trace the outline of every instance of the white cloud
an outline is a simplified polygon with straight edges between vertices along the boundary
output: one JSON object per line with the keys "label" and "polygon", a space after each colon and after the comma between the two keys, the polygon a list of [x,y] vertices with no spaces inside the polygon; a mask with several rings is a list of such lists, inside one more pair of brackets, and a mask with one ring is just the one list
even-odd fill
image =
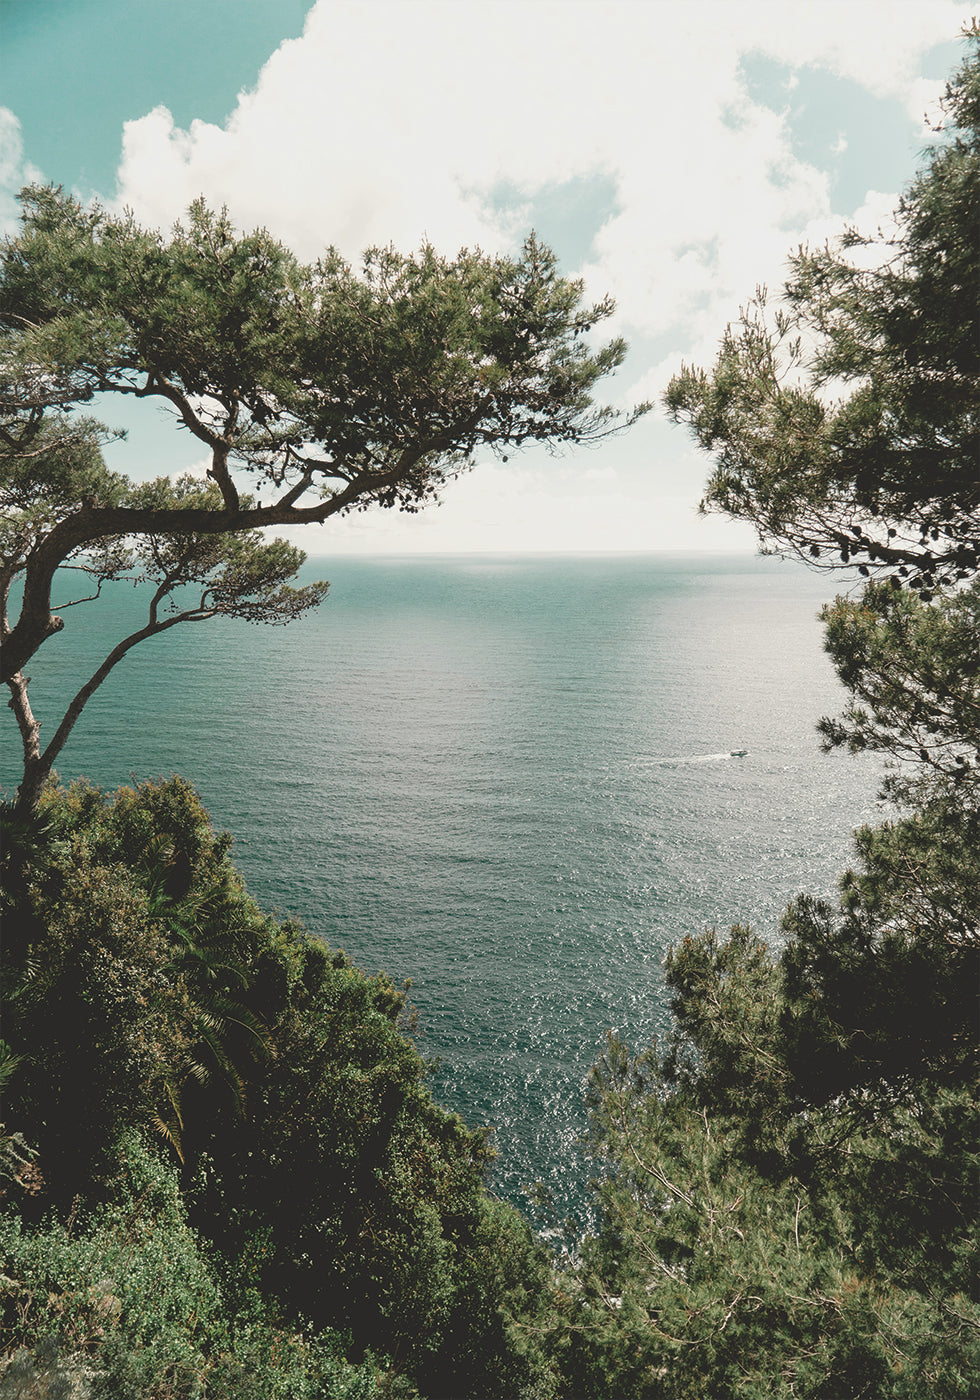
{"label": "white cloud", "polygon": [[[304,35],[279,47],[223,128],[198,121],[182,132],[162,107],[126,124],[117,198],[145,222],[167,227],[199,193],[227,206],[239,226],[264,225],[308,258],[332,242],[351,258],[373,242],[413,248],[426,237],[448,252],[466,244],[507,249],[525,231],[514,214],[542,188],[575,177],[600,176],[615,192],[613,212],[596,235],[584,274],[589,295],[613,294],[619,305],[615,327],[635,340],[673,344],[660,366],[632,361],[608,393],[620,399],[627,379],[636,399],[663,387],[664,373],[681,359],[711,360],[722,329],[759,283],[781,284],[788,250],[835,234],[828,175],[796,157],[785,117],[751,101],[739,68],[744,56],[760,52],[790,66],[816,65],[862,84],[878,97],[899,97],[917,121],[944,87],[917,77],[923,51],[956,36],[969,13],[953,0],[803,0],[736,4],[723,0],[326,0],[309,14]],[[539,496],[523,503],[541,531],[580,533],[569,510]],[[518,193],[509,209],[497,210],[487,195],[502,184]],[[631,512],[625,449],[617,450],[623,510]],[[604,510],[582,479],[576,485],[586,513]],[[421,539],[430,528],[423,519],[398,525]],[[473,488],[460,484],[455,499],[478,507]]]}
{"label": "white cloud", "polygon": [[963,11],[950,0],[891,3],[659,3],[655,0],[562,0],[322,0],[310,13],[303,37],[283,43],[223,128],[197,121],[181,132],[163,107],[126,124],[117,196],[147,222],[167,227],[199,193],[227,205],[240,225],[265,224],[308,257],[334,242],[350,257],[377,241],[411,248],[427,237],[449,251],[469,242],[497,248],[513,241],[513,218],[492,216],[485,193],[503,179],[528,196],[545,185],[599,172],[615,180],[618,211],[601,231],[588,273],[590,287],[617,295],[626,325],[656,332],[768,276],[797,235],[829,209],[828,177],[794,157],[782,117],[750,102],[738,74],[742,56],[760,50],[788,64],[815,63],[862,82],[878,95],[902,95],[920,110],[930,94],[914,73],[923,48],[955,34]]}
{"label": "white cloud", "polygon": [[23,158],[23,151],[20,124],[17,118],[9,109],[0,108],[0,180],[5,185],[10,185],[16,180]]}
{"label": "white cloud", "polygon": [[861,85],[878,98],[900,98],[913,121],[922,118],[921,96],[932,86],[919,80],[919,57],[932,46],[955,39],[971,16],[970,8],[950,0],[891,0],[891,4],[870,0],[800,0],[796,3],[753,6],[767,32],[759,47],[771,56],[790,65],[815,64]]}
{"label": "white cloud", "polygon": [[[648,366],[640,377],[630,384],[629,399],[659,401],[673,375],[678,372],[683,362],[709,366],[715,359],[724,328],[752,299],[758,283],[751,287],[745,285],[744,294],[729,302],[724,317],[699,313],[689,318],[682,343]],[[870,190],[863,204],[848,221],[848,225],[867,237],[888,239],[897,233],[894,194]],[[827,213],[809,221],[802,229],[798,242],[816,248],[838,237],[842,222]],[[888,255],[887,247],[873,243],[867,249],[858,247],[849,250],[848,256],[854,265],[870,267],[880,264]],[[782,281],[773,277],[767,287],[769,303],[777,301]],[[790,249],[784,242],[777,257],[782,260]]]}
{"label": "white cloud", "polygon": [[24,160],[23,144],[20,122],[9,109],[0,106],[0,237],[16,233],[20,210],[16,200],[16,192],[25,185],[42,181],[41,173],[32,165]]}

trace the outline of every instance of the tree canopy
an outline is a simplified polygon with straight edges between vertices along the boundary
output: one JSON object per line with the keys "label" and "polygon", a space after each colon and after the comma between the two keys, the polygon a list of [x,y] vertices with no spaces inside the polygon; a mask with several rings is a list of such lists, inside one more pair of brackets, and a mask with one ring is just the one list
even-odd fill
{"label": "tree canopy", "polygon": [[856,565],[865,573],[884,573],[926,590],[970,576],[980,564],[980,70],[976,58],[977,28],[969,33],[972,55],[947,86],[945,129],[896,210],[893,230],[868,237],[850,229],[837,245],[796,251],[782,299],[771,312],[764,288],[725,334],[713,372],[686,366],[669,385],[665,401],[675,421],[686,422],[715,463],[702,506],[753,523],[765,548],[797,554],[820,565]]}
{"label": "tree canopy", "polygon": [[3,1009],[6,1128],[0,1130],[0,1394],[63,1394],[66,1377],[92,1376],[91,1396],[239,1397],[403,1397],[459,1395],[493,1398],[531,1392],[547,1368],[514,1320],[544,1310],[551,1276],[547,1252],[515,1209],[491,1198],[483,1179],[492,1154],[486,1129],[471,1130],[432,1099],[427,1063],[406,1033],[414,1023],[404,987],[357,970],[344,953],[259,909],[227,855],[231,838],[216,832],[191,785],[174,777],[106,795],[85,781],[45,789],[40,810],[48,836],[3,907],[5,944],[0,983]]}
{"label": "tree canopy", "polygon": [[591,1151],[599,1166],[599,1228],[583,1242],[580,1265],[559,1304],[564,1370],[575,1396],[690,1397],[972,1397],[980,1384],[977,1228],[980,1056],[976,1029],[980,936],[980,705],[978,701],[980,526],[980,282],[980,29],[971,29],[969,58],[946,94],[951,127],[901,201],[894,235],[795,254],[783,301],[770,318],[764,292],[727,333],[712,372],[687,367],[671,382],[666,403],[715,460],[703,505],[755,524],[764,549],[797,555],[815,567],[857,567],[867,580],[823,609],[827,650],[850,698],[844,713],[819,725],[825,747],[882,754],[888,819],[855,833],[854,859],[833,900],[801,895],[785,913],[776,949],[745,927],[684,939],[666,961],[674,1029],[666,1044],[634,1055],[614,1036],[590,1080]]}
{"label": "tree canopy", "polygon": [[[626,415],[593,402],[593,387],[623,361],[622,340],[592,349],[588,333],[612,312],[612,302],[582,303],[582,283],[559,276],[553,255],[531,236],[517,259],[465,250],[450,260],[427,245],[413,256],[372,248],[356,271],[333,249],[308,266],[263,230],[238,235],[227,217],[198,201],[167,238],[53,189],[33,187],[22,192],[22,229],[0,249],[0,583],[3,597],[2,672],[24,741],[25,775],[19,802],[30,810],[81,706],[123,653],[144,638],[178,623],[223,614],[254,621],[287,622],[322,600],[326,584],[294,585],[303,552],[261,536],[266,527],[310,524],[375,506],[419,511],[483,449],[505,455],[534,441],[555,449],[593,441],[632,422],[647,406]],[[100,586],[127,575],[154,585],[145,626],[119,644],[85,685],[44,750],[28,699],[24,666],[64,623],[63,608],[52,604],[52,581],[65,567],[81,571]],[[207,478],[136,482],[106,468],[101,449],[113,433],[83,409],[104,409],[114,395],[163,402],[208,454]],[[17,578],[22,584],[18,616],[10,620],[6,610]]]}
{"label": "tree canopy", "polygon": [[[955,126],[904,197],[889,260],[862,269],[838,250],[800,253],[772,334],[760,302],[726,338],[714,374],[685,369],[667,399],[717,461],[706,504],[754,522],[764,544],[826,568],[857,564],[871,578],[824,609],[827,651],[851,700],[819,726],[825,747],[882,754],[888,820],[856,832],[853,861],[832,900],[802,895],[785,912],[776,948],[742,925],[681,940],[665,963],[674,1027],[665,1042],[635,1055],[613,1034],[587,1086],[597,1219],[553,1259],[519,1216],[484,1190],[488,1140],[436,1106],[426,1088],[427,1066],[405,1035],[406,993],[258,909],[193,792],[180,778],[106,797],[84,782],[44,791],[39,812],[9,819],[3,871],[5,1035],[0,1061],[12,1122],[0,1128],[1,1389],[92,1383],[92,1395],[419,1397],[525,1396],[528,1400],[920,1400],[973,1400],[980,1391],[978,953],[980,949],[980,531],[976,453],[976,261],[980,30],[972,29],[971,56],[947,96]],[[295,551],[261,541],[261,527],[380,504],[415,509],[479,447],[582,440],[615,426],[588,391],[622,351],[587,352],[580,337],[592,320],[533,243],[498,283],[499,261],[371,254],[357,279],[333,255],[311,272],[262,236],[221,241],[222,222],[199,207],[170,243],[45,191],[31,197],[23,237],[6,245],[5,586],[23,573],[26,605],[8,640],[31,654],[57,626],[49,575],[68,565],[103,582],[135,570],[153,587],[146,631],[215,613],[284,622],[323,595],[294,588]],[[210,479],[129,483],[103,466],[103,430],[73,409],[108,391],[164,398],[211,451]],[[25,679],[9,676],[27,751]]]}

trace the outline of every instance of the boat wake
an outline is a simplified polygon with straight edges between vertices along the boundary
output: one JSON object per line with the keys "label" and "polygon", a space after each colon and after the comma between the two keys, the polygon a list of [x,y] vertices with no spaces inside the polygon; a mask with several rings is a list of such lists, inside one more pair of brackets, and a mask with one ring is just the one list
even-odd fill
{"label": "boat wake", "polygon": [[686,755],[660,760],[661,766],[669,766],[720,762],[735,758],[741,758],[747,756],[749,750],[734,750],[707,754]]}

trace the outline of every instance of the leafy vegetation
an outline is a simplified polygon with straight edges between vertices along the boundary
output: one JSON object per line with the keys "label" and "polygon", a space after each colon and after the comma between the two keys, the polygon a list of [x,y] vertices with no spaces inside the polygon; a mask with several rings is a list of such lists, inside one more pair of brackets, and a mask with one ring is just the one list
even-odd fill
{"label": "leafy vegetation", "polygon": [[[716,459],[705,504],[754,523],[764,545],[821,564],[856,564],[869,581],[858,599],[842,597],[825,610],[828,652],[852,698],[844,716],[821,724],[826,745],[882,752],[890,765],[881,795],[893,804],[893,819],[856,833],[855,867],[842,877],[837,904],[802,897],[786,912],[778,951],[744,928],[687,940],[667,960],[676,1031],[667,1045],[635,1056],[614,1039],[593,1074],[591,1150],[599,1164],[600,1229],[588,1240],[563,1312],[570,1394],[638,1397],[971,1397],[980,1389],[977,1204],[980,1181],[977,1004],[980,916],[978,851],[977,554],[980,526],[977,462],[980,133],[980,31],[973,27],[969,59],[948,90],[951,130],[904,199],[887,258],[872,269],[847,257],[863,241],[851,234],[839,249],[799,252],[772,331],[761,299],[725,337],[713,373],[687,368],[671,383],[666,404]],[[830,385],[850,391],[831,401]]]}
{"label": "leafy vegetation", "polygon": [[686,422],[715,462],[703,505],[754,524],[764,548],[792,553],[826,568],[854,564],[863,572],[904,578],[925,590],[975,574],[979,562],[980,340],[977,333],[980,281],[977,253],[977,209],[980,204],[980,80],[975,54],[978,31],[974,25],[966,36],[972,55],[947,86],[945,131],[894,215],[894,230],[870,238],[850,229],[839,246],[800,250],[790,257],[791,274],[780,303],[768,315],[766,292],[759,292],[738,323],[727,328],[713,373],[687,366],[671,383],[665,400],[674,420]]}
{"label": "leafy vegetation", "polygon": [[[906,196],[891,261],[873,273],[850,266],[844,249],[798,254],[775,339],[755,317],[727,336],[714,375],[685,370],[668,399],[718,461],[708,500],[756,523],[765,542],[819,560],[860,561],[868,585],[826,608],[827,647],[852,702],[820,727],[826,745],[882,753],[891,819],[856,833],[854,862],[832,903],[802,896],[787,910],[776,948],[745,927],[684,940],[666,963],[675,1028],[665,1044],[634,1054],[613,1036],[591,1077],[589,1150],[596,1169],[597,1226],[552,1256],[519,1214],[487,1193],[488,1139],[434,1104],[412,1039],[406,992],[260,910],[249,896],[192,788],[179,778],[107,796],[82,781],[4,813],[5,1037],[0,1056],[8,1122],[0,1129],[2,1393],[186,1400],[197,1396],[569,1400],[919,1400],[970,1400],[980,1392],[980,1296],[976,1221],[980,1162],[977,1012],[980,871],[976,412],[976,217],[980,59],[973,29],[970,58],[949,89],[954,128]],[[68,319],[38,317],[35,329],[61,369],[38,387],[51,397],[101,385],[104,361],[77,355],[77,343],[130,344],[84,297]],[[165,254],[128,225],[88,223],[86,287],[118,241],[156,268]],[[242,389],[258,470],[293,419]],[[321,386],[311,393],[321,430],[338,452],[365,453],[362,425],[346,431]],[[359,291],[344,281],[353,307],[425,271],[383,261]],[[789,349],[795,384],[783,384],[779,339],[804,328],[817,350]],[[146,332],[171,373],[173,323],[162,313]],[[180,254],[202,239],[225,247],[202,211]],[[834,407],[823,392],[832,376],[854,389]],[[229,363],[203,343],[190,367]],[[194,504],[181,522],[213,538]]]}
{"label": "leafy vegetation", "polygon": [[[515,1394],[531,1385],[544,1362],[513,1325],[550,1278],[549,1256],[516,1212],[489,1197],[482,1182],[492,1155],[486,1137],[435,1105],[426,1086],[428,1068],[405,1033],[407,994],[383,975],[364,977],[344,956],[258,910],[190,785],[176,778],[106,795],[83,782],[47,791],[38,818],[44,835],[19,847],[24,889],[6,915],[5,1028],[14,1055],[5,1109],[14,1132],[7,1151],[8,1257],[2,1269],[13,1291],[3,1339],[8,1352],[46,1340],[53,1304],[21,1310],[15,1302],[40,1287],[32,1270],[49,1269],[46,1294],[80,1296],[111,1278],[112,1314],[101,1334],[82,1318],[53,1329],[61,1362],[91,1365],[124,1394],[150,1394],[132,1368],[147,1349],[136,1321],[156,1269],[167,1273],[185,1316],[203,1319],[193,1336],[182,1337],[175,1314],[150,1310],[162,1330],[152,1349],[173,1397],[219,1394],[242,1394],[220,1378],[235,1355],[242,1319],[256,1315],[256,1347],[282,1333],[284,1377],[336,1361],[341,1336],[360,1386],[365,1356],[377,1355],[387,1394],[411,1393],[410,1375],[437,1393]],[[123,1285],[111,1268],[86,1258],[141,1254],[140,1277]],[[150,1236],[179,1261],[171,1267],[144,1244]],[[281,1394],[319,1394],[283,1378]]]}
{"label": "leafy vegetation", "polygon": [[[226,216],[196,202],[168,239],[95,206],[87,209],[57,189],[30,187],[22,193],[22,231],[0,247],[0,677],[8,687],[25,754],[19,810],[36,811],[45,780],[88,699],[133,646],[174,626],[220,615],[285,625],[322,601],[327,584],[294,585],[303,552],[261,533],[266,527],[322,523],[334,515],[376,506],[417,512],[483,448],[503,455],[533,441],[556,448],[596,440],[636,419],[594,404],[590,391],[624,359],[623,341],[590,350],[586,333],[612,313],[612,303],[582,304],[583,283],[559,277],[553,255],[531,237],[517,260],[465,251],[448,260],[427,246],[413,257],[369,249],[357,273],[334,250],[307,266],[262,230],[239,236]],[[64,624],[67,607],[97,603],[104,582],[124,576],[152,585],[145,625],[115,644],[78,691],[43,747],[23,668]],[[119,396],[165,405],[208,455],[207,481],[186,476],[136,483],[106,467],[100,448],[117,435],[83,412],[97,395],[102,405]],[[51,599],[57,570],[74,570],[89,590],[58,606]],[[8,619],[14,581],[19,581],[18,613]]]}
{"label": "leafy vegetation", "polygon": [[115,1173],[105,1184],[106,1200],[99,1205],[77,1206],[63,1219],[49,1218],[35,1230],[11,1212],[0,1221],[0,1252],[4,1271],[3,1339],[13,1355],[4,1380],[4,1394],[63,1395],[67,1386],[83,1384],[91,1397],[147,1396],[155,1398],[214,1395],[259,1400],[309,1400],[328,1395],[341,1400],[368,1400],[379,1395],[386,1370],[369,1358],[354,1366],[344,1359],[345,1338],[322,1330],[316,1334],[281,1325],[247,1279],[234,1279],[190,1228],[175,1169],[154,1156],[134,1134],[121,1139]]}

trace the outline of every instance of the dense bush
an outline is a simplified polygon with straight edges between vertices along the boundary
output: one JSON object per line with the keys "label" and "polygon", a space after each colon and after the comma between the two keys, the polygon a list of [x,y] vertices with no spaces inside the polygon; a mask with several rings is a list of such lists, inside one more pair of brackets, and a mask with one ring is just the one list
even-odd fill
{"label": "dense bush", "polygon": [[784,1032],[796,1013],[780,966],[794,956],[792,943],[781,960],[743,928],[723,942],[711,934],[685,942],[669,963],[677,1032],[666,1051],[633,1056],[614,1037],[591,1079],[591,1150],[599,1165],[600,1229],[583,1243],[580,1268],[569,1275],[557,1336],[567,1393],[579,1397],[664,1400],[761,1400],[762,1396],[824,1400],[912,1400],[925,1394],[972,1400],[980,1383],[980,1319],[976,1225],[980,1120],[973,1076],[924,1071],[901,1086],[862,1083],[827,1105],[805,1100],[807,1085],[793,1074],[793,1045]]}
{"label": "dense bush", "polygon": [[[121,1162],[130,1160],[134,1131],[150,1141],[178,1195],[160,1216],[155,1240],[170,1235],[213,1290],[216,1277],[242,1281],[293,1337],[325,1337],[331,1357],[340,1331],[352,1357],[385,1356],[387,1395],[422,1378],[433,1395],[547,1394],[547,1361],[514,1321],[547,1296],[551,1262],[517,1212],[488,1198],[483,1179],[492,1155],[485,1132],[473,1132],[433,1102],[427,1086],[428,1067],[408,1036],[406,993],[382,974],[369,977],[296,927],[264,914],[250,898],[190,784],[176,778],[106,795],[84,782],[47,792],[36,829],[17,838],[7,915],[13,932],[5,965],[5,1029],[13,1064],[6,1106],[9,1133],[19,1134],[6,1196],[21,1257],[60,1259],[68,1248],[67,1221],[81,1198],[88,1230],[114,1229],[89,1212],[117,1208]],[[174,1352],[174,1395],[194,1394],[197,1340],[182,1361],[173,1317],[159,1335]],[[109,1344],[58,1334],[58,1348],[94,1348],[107,1374],[124,1374]],[[227,1287],[208,1296],[210,1314],[234,1328]],[[322,1342],[289,1342],[294,1371],[308,1351],[312,1375]],[[213,1254],[212,1273],[189,1242],[191,1226]],[[16,1162],[26,1148],[32,1173],[28,1193]],[[170,1266],[144,1253],[145,1276]],[[125,1351],[130,1332],[111,1331]]]}
{"label": "dense bush", "polygon": [[[598,1230],[568,1244],[573,1263],[559,1265],[510,1206],[494,1201],[483,1184],[491,1151],[485,1134],[471,1130],[432,1101],[426,1067],[408,1035],[406,993],[383,975],[366,977],[341,953],[268,916],[251,900],[198,799],[179,778],[106,795],[86,784],[50,790],[37,825],[8,845],[4,1128],[0,1132],[3,1274],[0,1396],[523,1398],[523,1400],[970,1399],[980,1374],[975,1223],[978,1123],[974,1040],[962,984],[968,942],[933,935],[944,908],[958,931],[970,892],[951,910],[938,903],[927,927],[929,1027],[887,1019],[892,982],[900,970],[910,1005],[911,981],[899,953],[920,939],[922,904],[888,895],[902,829],[861,835],[837,910],[800,901],[786,915],[787,944],[779,956],[744,928],[687,940],[667,960],[675,1030],[665,1048],[634,1057],[613,1038],[591,1081],[591,1151],[597,1164]],[[862,1021],[852,983],[873,1015]]]}
{"label": "dense bush", "polygon": [[30,1229],[14,1212],[0,1218],[0,1263],[4,1285],[0,1345],[10,1359],[0,1393],[55,1396],[72,1386],[92,1399],[189,1400],[207,1395],[210,1400],[368,1400],[380,1394],[384,1372],[369,1360],[356,1367],[343,1360],[342,1339],[325,1331],[310,1335],[278,1324],[257,1292],[240,1282],[227,1289],[219,1282],[220,1266],[189,1228],[176,1172],[130,1133],[121,1140],[116,1175],[106,1183],[107,1199],[100,1207],[76,1207],[65,1220],[49,1215],[40,1228]]}

